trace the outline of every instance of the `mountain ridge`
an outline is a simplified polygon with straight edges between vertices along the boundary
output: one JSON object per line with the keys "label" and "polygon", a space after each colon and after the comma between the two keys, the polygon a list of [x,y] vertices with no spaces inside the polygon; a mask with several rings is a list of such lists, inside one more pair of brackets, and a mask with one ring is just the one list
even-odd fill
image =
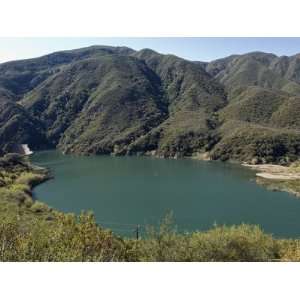
{"label": "mountain ridge", "polygon": [[270,53],[256,52],[240,55],[233,55],[210,62],[194,62],[169,54],[161,54],[150,49],[134,50],[126,47],[92,46],[79,49],[57,52],[36,58],[0,64],[0,154],[11,152],[15,143],[27,143],[35,150],[58,147],[64,153],[129,155],[134,154],[148,154],[166,157],[192,156],[199,153],[206,153],[211,159],[234,160],[253,162],[272,162],[285,164],[298,158],[300,153],[300,55],[286,56],[277,56]]}

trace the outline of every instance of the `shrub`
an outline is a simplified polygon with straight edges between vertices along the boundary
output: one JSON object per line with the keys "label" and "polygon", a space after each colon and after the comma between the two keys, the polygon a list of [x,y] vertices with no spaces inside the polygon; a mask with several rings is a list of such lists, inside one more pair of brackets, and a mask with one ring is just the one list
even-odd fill
{"label": "shrub", "polygon": [[218,227],[203,233],[199,232],[191,234],[191,246],[193,250],[193,259],[200,261],[268,261],[279,258],[279,247],[276,241],[270,235],[263,233],[258,226],[249,225],[241,224],[243,225],[227,227],[225,226]]}
{"label": "shrub", "polygon": [[226,226],[216,227],[208,231],[182,234],[177,234],[168,216],[157,231],[152,228],[147,238],[139,243],[139,256],[141,260],[150,261],[270,261],[279,258],[279,254],[280,248],[278,242],[270,235],[263,233],[259,227],[244,224],[237,226]]}
{"label": "shrub", "polygon": [[36,201],[31,205],[30,209],[35,213],[39,213],[46,212],[49,210],[49,207],[45,204],[41,202],[37,201]]}
{"label": "shrub", "polygon": [[44,179],[44,175],[42,174],[27,172],[26,173],[22,173],[15,181],[16,184],[22,184],[27,185],[31,187],[39,183]]}
{"label": "shrub", "polygon": [[281,259],[282,261],[286,261],[299,262],[300,260],[300,241],[298,240],[285,240],[287,241],[282,241],[280,242],[281,246]]}

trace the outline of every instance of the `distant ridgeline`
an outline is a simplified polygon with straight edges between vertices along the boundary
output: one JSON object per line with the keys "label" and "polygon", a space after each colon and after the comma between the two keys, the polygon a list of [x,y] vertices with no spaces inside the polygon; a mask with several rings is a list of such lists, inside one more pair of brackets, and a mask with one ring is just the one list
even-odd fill
{"label": "distant ridgeline", "polygon": [[257,52],[241,55],[234,55],[208,63],[188,61],[172,55],[163,55],[148,49],[137,51],[124,47],[95,46],[76,50],[59,52],[33,59],[17,61],[0,64],[0,154],[27,151],[20,145],[27,144],[33,150],[57,147],[66,153],[127,155],[136,154],[156,155],[163,157],[177,157],[197,155],[207,159],[234,160],[254,163],[271,162],[285,164],[297,159],[300,154],[300,55],[278,57],[272,54]]}

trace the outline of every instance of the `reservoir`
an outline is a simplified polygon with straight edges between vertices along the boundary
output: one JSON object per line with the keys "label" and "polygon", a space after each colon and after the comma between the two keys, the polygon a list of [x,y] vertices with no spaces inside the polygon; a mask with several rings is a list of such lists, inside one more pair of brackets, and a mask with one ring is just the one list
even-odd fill
{"label": "reservoir", "polygon": [[30,159],[33,163],[50,169],[54,178],[34,188],[34,197],[46,203],[51,207],[66,212],[72,212],[77,214],[83,211],[93,211],[97,222],[121,235],[128,236],[133,236],[137,224],[141,225],[141,234],[143,234],[143,225],[149,224],[156,225],[168,212],[172,212],[178,231],[207,230],[216,224],[220,225],[224,224],[228,225],[245,223],[250,224],[258,224],[266,232],[271,233],[276,237],[300,237],[300,199],[287,193],[270,191],[256,184],[254,172],[236,164],[218,162],[200,161],[189,159],[163,159],[148,157],[76,156],[63,154],[57,151],[42,151],[34,154]]}

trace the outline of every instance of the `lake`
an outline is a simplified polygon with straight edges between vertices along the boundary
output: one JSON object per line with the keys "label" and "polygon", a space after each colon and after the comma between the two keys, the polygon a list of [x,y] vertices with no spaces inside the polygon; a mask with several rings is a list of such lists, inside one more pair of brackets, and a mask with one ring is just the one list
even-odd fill
{"label": "lake", "polygon": [[34,190],[34,197],[54,208],[66,212],[80,213],[82,210],[94,212],[97,222],[121,235],[133,236],[136,225],[157,224],[169,211],[173,212],[175,222],[179,231],[189,231],[210,229],[214,224],[238,224],[242,223],[259,224],[265,231],[273,234],[278,237],[300,237],[300,199],[286,193],[270,191],[256,184],[254,172],[236,164],[217,162],[200,161],[189,159],[163,159],[148,157],[79,156],[65,155],[57,151],[42,151],[34,154],[31,158],[32,162],[40,166],[49,168],[55,178],[37,186]]}

